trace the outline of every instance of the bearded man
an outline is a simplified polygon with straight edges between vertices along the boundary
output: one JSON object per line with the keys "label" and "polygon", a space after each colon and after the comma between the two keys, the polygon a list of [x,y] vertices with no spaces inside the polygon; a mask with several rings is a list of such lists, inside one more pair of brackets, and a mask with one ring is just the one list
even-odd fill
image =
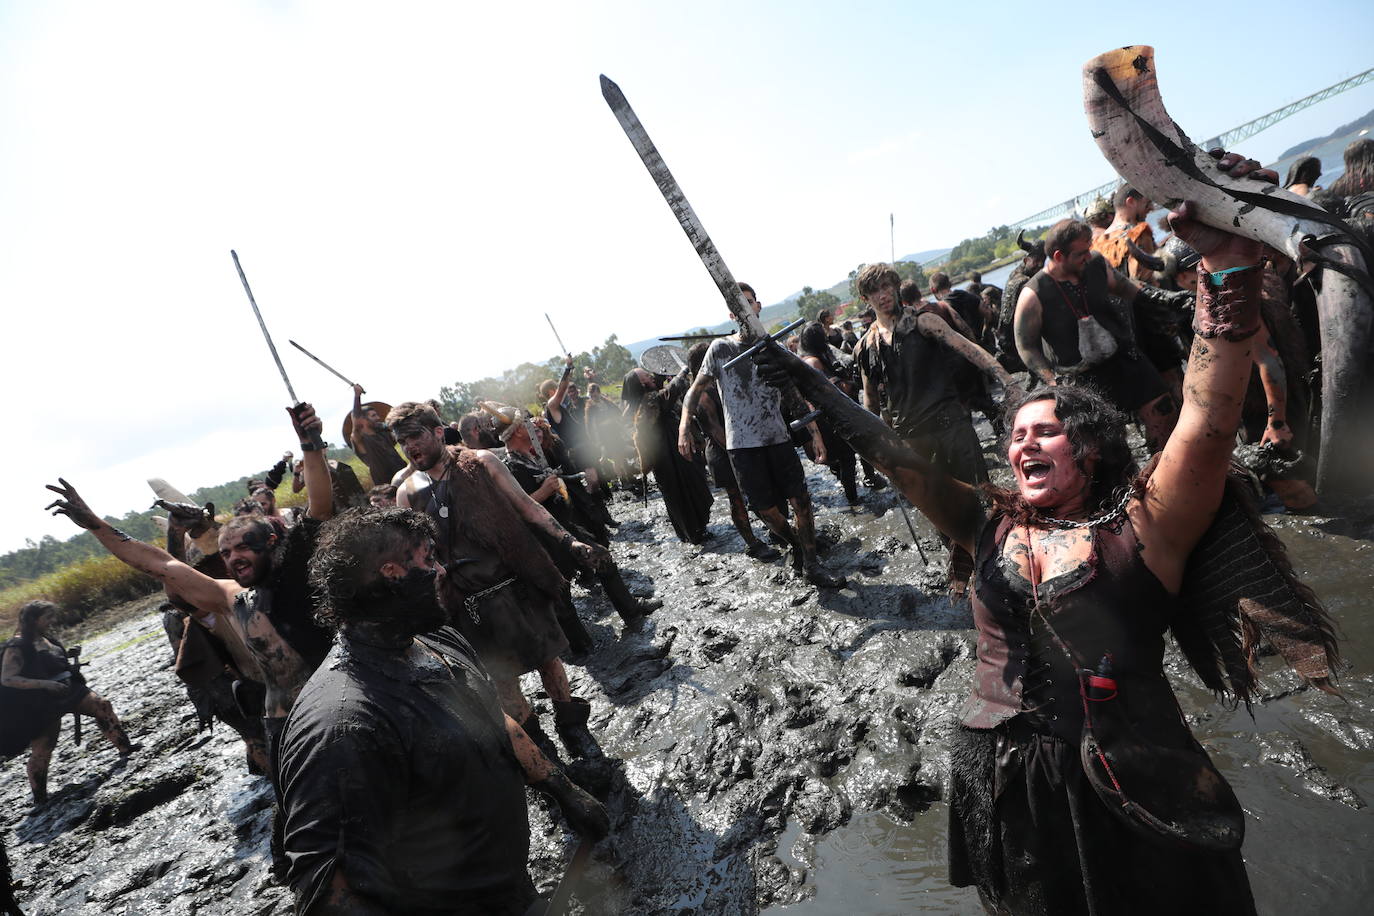
{"label": "bearded man", "polygon": [[326,527],[310,567],[310,581],[321,597],[321,616],[338,630],[335,648],[301,693],[288,722],[281,749],[290,881],[301,915],[461,912],[512,916],[524,914],[535,896],[528,872],[529,830],[524,787],[528,784],[553,798],[574,830],[595,840],[607,834],[608,820],[602,807],[541,755],[524,732],[503,711],[472,646],[445,622],[437,591],[445,571],[435,560],[436,525],[424,513],[394,508],[349,511]]}
{"label": "bearded man", "polygon": [[578,541],[520,488],[503,462],[487,450],[444,445],[444,425],[431,406],[408,401],[393,408],[386,422],[416,470],[428,474],[428,482],[412,491],[398,492],[398,505],[423,511],[437,521],[439,557],[449,571],[440,590],[454,626],[473,644],[491,676],[504,710],[536,740],[548,746],[537,716],[519,688],[520,674],[537,670],[554,707],[555,728],[569,754],[576,757],[601,755],[586,725],[590,710],[587,701],[574,697],[560,656],[569,646],[556,615],[568,585],[538,537],[550,539],[586,568],[596,569],[607,555],[603,549]]}
{"label": "bearded man", "polygon": [[[161,580],[171,601],[182,599],[213,634],[227,627],[244,644],[259,667],[266,691],[263,722],[268,744],[269,778],[278,789],[276,751],[287,714],[309,676],[328,652],[332,637],[315,622],[315,600],[307,581],[307,564],[315,546],[320,523],[334,514],[329,472],[323,452],[311,440],[311,432],[319,433],[322,425],[309,403],[288,409],[303,452],[303,473],[308,499],[306,516],[283,537],[273,523],[260,515],[238,516],[219,529],[219,554],[233,581],[211,578],[157,547],[137,540],[104,522],[65,480],[47,487],[60,497],[48,506],[90,532],[107,550],[128,565]],[[281,839],[274,829],[274,848]]]}

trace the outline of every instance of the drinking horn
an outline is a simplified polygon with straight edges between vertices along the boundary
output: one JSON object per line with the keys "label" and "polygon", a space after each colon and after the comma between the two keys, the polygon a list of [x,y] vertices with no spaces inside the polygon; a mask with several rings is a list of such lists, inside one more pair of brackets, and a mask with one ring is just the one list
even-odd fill
{"label": "drinking horn", "polygon": [[1322,356],[1322,406],[1317,488],[1321,495],[1374,493],[1374,332],[1374,286],[1365,267],[1374,261],[1374,254],[1360,234],[1309,199],[1268,184],[1227,176],[1206,151],[1198,148],[1166,112],[1157,83],[1153,48],[1141,45],[1114,49],[1087,62],[1083,69],[1084,105],[1092,135],[1105,157],[1123,179],[1151,199],[1172,209],[1189,200],[1203,223],[1259,241],[1296,261],[1321,266],[1320,291],[1317,300]]}

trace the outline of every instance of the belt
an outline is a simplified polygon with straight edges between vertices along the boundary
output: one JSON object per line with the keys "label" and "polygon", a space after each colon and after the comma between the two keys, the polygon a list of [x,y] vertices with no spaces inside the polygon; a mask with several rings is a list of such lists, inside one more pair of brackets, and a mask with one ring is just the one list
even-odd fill
{"label": "belt", "polygon": [[467,596],[464,600],[464,606],[474,625],[481,625],[481,618],[478,612],[478,606],[483,599],[515,582],[516,577],[511,577],[474,594]]}

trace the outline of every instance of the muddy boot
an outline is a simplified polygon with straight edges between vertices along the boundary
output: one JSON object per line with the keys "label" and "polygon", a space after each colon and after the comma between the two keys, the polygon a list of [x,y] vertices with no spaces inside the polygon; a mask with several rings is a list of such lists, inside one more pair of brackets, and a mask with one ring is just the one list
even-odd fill
{"label": "muddy boot", "polygon": [[587,700],[575,697],[568,701],[553,700],[555,715],[555,730],[570,756],[578,758],[596,758],[605,756],[590,732],[587,723],[590,713],[590,706]]}
{"label": "muddy boot", "polygon": [[822,588],[831,588],[835,589],[842,588],[847,584],[844,576],[837,576],[827,571],[817,562],[813,560],[805,565],[802,572],[803,577],[807,582]]}
{"label": "muddy boot", "polygon": [[548,760],[557,762],[561,760],[555,746],[540,724],[538,713],[532,709],[529,715],[519,726],[529,737],[540,751]]}
{"label": "muddy boot", "polygon": [[648,615],[662,606],[663,602],[657,599],[643,600],[636,599],[629,591],[618,569],[613,566],[598,576],[607,597],[623,621],[627,630],[639,626]]}
{"label": "muddy boot", "polygon": [[861,460],[860,462],[863,473],[863,483],[866,488],[875,491],[883,489],[888,485],[886,480],[881,474],[877,473],[871,465],[866,461]]}
{"label": "muddy boot", "polygon": [[770,562],[778,559],[783,555],[776,548],[760,540],[756,539],[747,545],[746,555],[762,562]]}
{"label": "muddy boot", "polygon": [[569,592],[565,589],[564,600],[560,602],[555,615],[568,641],[570,652],[575,655],[583,655],[591,651],[594,646],[592,639],[577,614]]}

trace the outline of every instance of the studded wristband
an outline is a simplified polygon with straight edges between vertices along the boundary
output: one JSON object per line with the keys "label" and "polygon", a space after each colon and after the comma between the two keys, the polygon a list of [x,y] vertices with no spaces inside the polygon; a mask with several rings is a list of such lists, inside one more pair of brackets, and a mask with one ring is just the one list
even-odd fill
{"label": "studded wristband", "polygon": [[1198,290],[1194,316],[1193,329],[1198,336],[1207,339],[1221,338],[1233,342],[1246,340],[1260,329],[1260,310],[1263,269],[1233,269],[1212,274],[1204,270],[1199,271]]}

